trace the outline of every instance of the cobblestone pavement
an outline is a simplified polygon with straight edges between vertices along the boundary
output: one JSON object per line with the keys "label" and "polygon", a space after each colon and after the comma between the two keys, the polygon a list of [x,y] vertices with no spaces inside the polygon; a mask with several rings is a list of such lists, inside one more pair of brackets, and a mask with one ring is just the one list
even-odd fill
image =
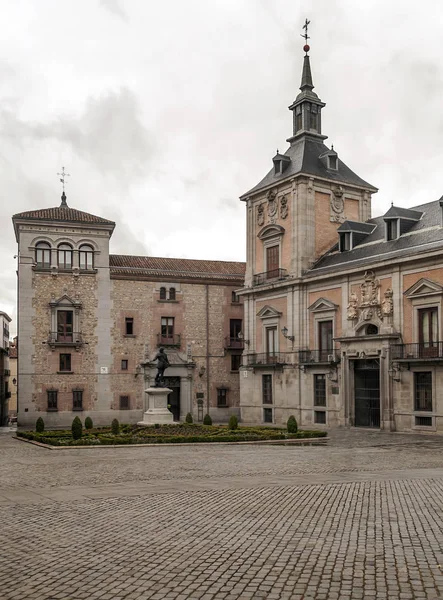
{"label": "cobblestone pavement", "polygon": [[2,518],[0,556],[0,600],[70,600],[93,599],[110,600],[267,599],[271,600],[344,599],[435,599],[443,597],[443,438],[351,430],[333,431],[327,446],[215,446],[119,448],[47,450],[12,439],[11,434],[0,435],[0,504]]}

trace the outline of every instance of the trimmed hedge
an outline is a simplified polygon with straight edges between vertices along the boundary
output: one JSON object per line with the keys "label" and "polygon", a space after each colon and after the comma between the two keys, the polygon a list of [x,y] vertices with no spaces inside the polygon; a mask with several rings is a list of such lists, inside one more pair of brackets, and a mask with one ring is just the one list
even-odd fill
{"label": "trimmed hedge", "polygon": [[296,419],[292,414],[288,419],[287,422],[287,429],[288,433],[297,433],[298,429],[298,425]]}
{"label": "trimmed hedge", "polygon": [[112,420],[111,426],[111,430],[114,435],[118,435],[120,432],[120,427],[119,422],[116,418]]}
{"label": "trimmed hedge", "polygon": [[238,419],[236,415],[231,415],[229,420],[228,427],[229,430],[237,430],[238,428]]}
{"label": "trimmed hedge", "polygon": [[85,420],[85,429],[89,430],[93,429],[93,422],[90,416],[87,416]]}
{"label": "trimmed hedge", "polygon": [[203,425],[208,425],[206,426],[212,425],[212,419],[209,414],[205,414],[203,421]]}
{"label": "trimmed hedge", "polygon": [[36,432],[40,433],[44,432],[44,421],[42,417],[39,417],[36,422],[36,428],[35,426]]}
{"label": "trimmed hedge", "polygon": [[185,421],[188,424],[192,424],[193,422],[193,417],[191,413],[189,412],[186,414]]}
{"label": "trimmed hedge", "polygon": [[73,421],[71,427],[72,437],[74,440],[78,440],[82,437],[83,429],[82,424],[80,418],[76,416]]}

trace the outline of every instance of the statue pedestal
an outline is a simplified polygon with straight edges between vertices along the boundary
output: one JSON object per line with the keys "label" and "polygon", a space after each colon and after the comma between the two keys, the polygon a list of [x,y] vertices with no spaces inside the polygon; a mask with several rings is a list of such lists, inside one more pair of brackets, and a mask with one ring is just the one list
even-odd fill
{"label": "statue pedestal", "polygon": [[145,390],[147,397],[147,409],[143,415],[143,420],[137,423],[140,426],[150,426],[156,424],[166,424],[173,423],[173,415],[168,408],[168,395],[172,392],[171,388],[151,387]]}

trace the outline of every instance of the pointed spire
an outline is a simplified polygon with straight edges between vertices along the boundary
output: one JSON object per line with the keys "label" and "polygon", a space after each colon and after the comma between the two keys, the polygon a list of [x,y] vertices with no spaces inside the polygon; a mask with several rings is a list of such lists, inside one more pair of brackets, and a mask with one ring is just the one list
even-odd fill
{"label": "pointed spire", "polygon": [[310,59],[307,53],[304,57],[303,69],[302,74],[300,89],[302,92],[307,90],[311,91],[314,87],[313,83],[310,63]]}
{"label": "pointed spire", "polygon": [[65,207],[67,208],[68,207],[66,197],[64,190],[61,197],[61,201],[60,208]]}

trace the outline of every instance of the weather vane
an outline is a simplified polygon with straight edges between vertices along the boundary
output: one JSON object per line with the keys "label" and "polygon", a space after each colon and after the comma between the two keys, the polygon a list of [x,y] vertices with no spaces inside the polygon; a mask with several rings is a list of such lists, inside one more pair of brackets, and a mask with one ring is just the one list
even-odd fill
{"label": "weather vane", "polygon": [[310,47],[307,42],[309,38],[310,40],[310,36],[308,36],[308,27],[310,23],[310,22],[306,17],[305,23],[303,26],[304,31],[305,29],[305,33],[299,35],[305,39],[305,44],[303,48],[303,50],[305,51],[306,55],[310,49]]}
{"label": "weather vane", "polygon": [[64,167],[62,167],[62,171],[61,173],[57,173],[58,176],[60,176],[60,182],[62,183],[63,189],[63,194],[65,190],[65,178],[71,175],[67,173],[65,173]]}

